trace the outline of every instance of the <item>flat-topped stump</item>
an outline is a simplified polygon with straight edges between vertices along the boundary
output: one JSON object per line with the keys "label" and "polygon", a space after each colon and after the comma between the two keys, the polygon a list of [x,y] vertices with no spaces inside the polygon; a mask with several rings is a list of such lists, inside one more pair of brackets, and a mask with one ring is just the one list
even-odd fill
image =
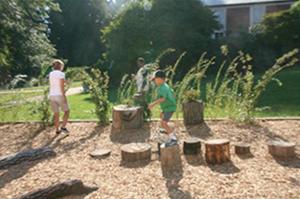
{"label": "flat-topped stump", "polygon": [[149,144],[145,143],[130,143],[132,144],[127,144],[121,147],[121,149],[122,161],[129,162],[141,161],[146,160],[150,160],[151,158],[151,147]]}
{"label": "flat-topped stump", "polygon": [[184,154],[187,155],[195,155],[201,153],[201,143],[200,139],[193,137],[191,137],[186,139],[185,138],[183,146]]}
{"label": "flat-topped stump", "polygon": [[176,167],[181,165],[181,163],[180,150],[179,145],[177,145],[170,147],[166,147],[165,144],[163,144],[160,146],[160,150],[161,156],[160,155],[161,165],[163,167]]}
{"label": "flat-topped stump", "polygon": [[268,144],[268,150],[271,155],[275,157],[288,158],[296,157],[295,156],[295,144],[290,142],[278,141],[270,141]]}
{"label": "flat-topped stump", "polygon": [[248,143],[239,143],[235,144],[235,153],[238,154],[249,154],[250,152],[250,144]]}
{"label": "flat-topped stump", "polygon": [[161,137],[158,141],[157,145],[158,149],[158,155],[162,154],[161,153],[161,145],[165,143],[166,143],[167,139],[162,139]]}
{"label": "flat-topped stump", "polygon": [[94,158],[101,157],[105,157],[110,155],[111,151],[110,149],[97,149],[93,151],[90,153],[91,158],[92,157],[96,157]]}
{"label": "flat-topped stump", "polygon": [[131,129],[138,129],[142,127],[143,125],[143,108],[139,106],[117,105],[119,106],[113,106],[113,127],[118,130]]}
{"label": "flat-topped stump", "polygon": [[205,154],[206,162],[209,164],[220,164],[231,161],[230,160],[230,149],[229,144],[230,146],[230,141],[227,139],[217,139],[213,140],[210,140],[205,143],[205,147],[206,149]]}

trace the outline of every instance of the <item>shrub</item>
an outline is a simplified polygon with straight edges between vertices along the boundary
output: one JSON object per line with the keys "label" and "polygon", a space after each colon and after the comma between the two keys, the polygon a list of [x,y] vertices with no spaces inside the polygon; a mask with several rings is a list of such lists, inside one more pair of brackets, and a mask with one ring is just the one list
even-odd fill
{"label": "shrub", "polygon": [[186,92],[185,96],[185,100],[188,102],[193,102],[198,100],[200,95],[200,91],[199,90],[195,90],[193,89],[191,90],[187,92]]}

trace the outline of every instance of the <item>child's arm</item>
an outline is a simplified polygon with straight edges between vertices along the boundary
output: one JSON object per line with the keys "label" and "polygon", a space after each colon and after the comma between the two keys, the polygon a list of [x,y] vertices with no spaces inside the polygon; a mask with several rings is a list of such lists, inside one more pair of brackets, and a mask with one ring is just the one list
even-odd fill
{"label": "child's arm", "polygon": [[149,111],[150,110],[157,105],[163,102],[164,100],[165,102],[165,98],[160,98],[160,99],[152,103],[148,106]]}

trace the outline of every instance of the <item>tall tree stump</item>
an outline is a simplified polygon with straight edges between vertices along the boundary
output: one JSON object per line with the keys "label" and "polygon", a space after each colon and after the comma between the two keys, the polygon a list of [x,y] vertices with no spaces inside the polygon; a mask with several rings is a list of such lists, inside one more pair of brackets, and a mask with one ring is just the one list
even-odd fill
{"label": "tall tree stump", "polygon": [[202,101],[194,101],[192,102],[186,102],[182,104],[183,108],[183,112],[184,122],[185,125],[194,125],[201,124],[204,120],[203,109],[203,105]]}
{"label": "tall tree stump", "polygon": [[52,148],[50,147],[47,147],[43,148],[38,148],[24,151],[7,156],[1,157],[0,160],[0,170],[9,168],[11,166],[19,164],[23,162],[28,162],[55,156],[56,154]]}
{"label": "tall tree stump", "polygon": [[230,143],[228,139],[217,139],[213,140],[210,140],[206,142],[205,146],[206,150],[205,154],[206,162],[210,164],[221,164],[230,161],[230,147],[229,145]]}
{"label": "tall tree stump", "polygon": [[200,139],[196,138],[187,138],[184,142],[183,148],[185,156],[186,155],[195,155],[201,153],[201,144]]}
{"label": "tall tree stump", "polygon": [[295,144],[290,142],[284,142],[274,141],[270,141],[268,145],[268,149],[270,154],[275,157],[290,158],[295,157]]}
{"label": "tall tree stump", "polygon": [[166,168],[179,166],[181,165],[181,161],[179,145],[177,145],[170,147],[166,147],[165,144],[162,144],[160,147],[161,157],[160,155],[161,165],[163,167],[168,167]]}
{"label": "tall tree stump", "polygon": [[27,194],[16,199],[54,199],[72,195],[79,195],[88,194],[98,189],[98,187],[91,187],[83,185],[82,181],[78,180],[72,180],[57,184],[56,184],[46,188],[40,189],[36,191]]}
{"label": "tall tree stump", "polygon": [[132,144],[127,144],[121,147],[122,162],[123,161],[128,162],[132,162],[146,160],[150,160],[151,158],[151,147],[149,144],[145,143],[130,143]]}
{"label": "tall tree stump", "polygon": [[237,143],[239,144],[235,144],[235,153],[238,154],[249,154],[250,152],[250,144],[248,143]]}
{"label": "tall tree stump", "polygon": [[143,125],[143,109],[142,107],[134,106],[135,107],[124,105],[117,105],[119,106],[114,106],[113,111],[113,126],[114,128],[119,130],[130,129],[138,129],[142,127]]}
{"label": "tall tree stump", "polygon": [[158,150],[158,154],[161,155],[161,146],[166,143],[167,139],[159,139],[158,144],[157,142]]}

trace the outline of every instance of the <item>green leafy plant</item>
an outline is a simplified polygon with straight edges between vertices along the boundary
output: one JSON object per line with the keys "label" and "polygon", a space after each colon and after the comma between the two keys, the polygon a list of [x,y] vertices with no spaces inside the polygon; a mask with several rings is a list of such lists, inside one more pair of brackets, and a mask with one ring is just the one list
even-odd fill
{"label": "green leafy plant", "polygon": [[188,102],[193,102],[198,100],[200,95],[200,91],[199,90],[195,90],[193,89],[191,90],[186,92],[185,96],[185,100]]}
{"label": "green leafy plant", "polygon": [[109,110],[108,91],[109,77],[107,73],[108,72],[103,73],[99,70],[95,69],[91,69],[91,74],[85,73],[84,83],[87,85],[87,89],[91,97],[92,102],[95,104],[95,112],[99,120],[100,124],[101,124],[105,125],[109,123],[109,114],[108,116]]}

